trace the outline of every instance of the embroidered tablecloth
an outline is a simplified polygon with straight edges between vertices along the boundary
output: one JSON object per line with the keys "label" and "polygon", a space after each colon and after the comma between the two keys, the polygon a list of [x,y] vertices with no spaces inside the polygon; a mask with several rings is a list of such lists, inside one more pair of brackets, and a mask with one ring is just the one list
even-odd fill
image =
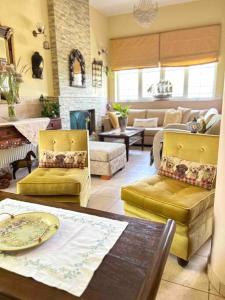
{"label": "embroidered tablecloth", "polygon": [[118,221],[91,215],[35,204],[17,201],[10,199],[6,199],[0,202],[0,212],[9,212],[13,214],[34,211],[48,212],[58,216],[60,223],[60,227],[56,235],[46,242],[38,247],[33,249],[13,254],[0,253],[0,267],[27,277],[31,277],[38,281],[50,286],[64,290],[78,297],[81,296],[88,285],[95,271],[99,266],[105,256],[114,245],[128,224],[127,222]]}
{"label": "embroidered tablecloth", "polygon": [[38,143],[38,134],[39,130],[45,130],[47,127],[50,121],[50,119],[48,118],[29,118],[31,119],[26,119],[17,121],[0,123],[0,126],[4,126],[9,125],[13,126],[25,137],[29,140],[29,142],[33,144],[33,145],[37,145]]}

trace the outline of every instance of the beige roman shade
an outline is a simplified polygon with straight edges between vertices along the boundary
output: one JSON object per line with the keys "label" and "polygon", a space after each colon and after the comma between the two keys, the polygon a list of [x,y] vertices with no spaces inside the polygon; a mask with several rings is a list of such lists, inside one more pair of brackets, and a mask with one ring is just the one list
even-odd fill
{"label": "beige roman shade", "polygon": [[167,67],[180,66],[185,66],[201,64],[209,63],[218,61],[219,57],[220,43],[221,25],[211,25],[202,27],[187,29],[177,30],[168,32],[160,33],[160,60],[161,66]]}
{"label": "beige roman shade", "polygon": [[147,35],[132,37],[113,39],[111,40],[110,51],[110,60],[111,68],[113,71],[133,69],[139,68],[158,67],[159,61],[159,34],[150,34]]}

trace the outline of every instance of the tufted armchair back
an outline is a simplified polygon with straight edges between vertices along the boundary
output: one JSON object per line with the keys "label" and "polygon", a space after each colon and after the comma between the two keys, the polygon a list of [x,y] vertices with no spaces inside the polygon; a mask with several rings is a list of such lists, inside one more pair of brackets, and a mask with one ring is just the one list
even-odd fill
{"label": "tufted armchair back", "polygon": [[61,151],[87,151],[88,156],[87,154],[86,167],[90,166],[89,161],[89,134],[87,130],[42,130],[44,131],[39,131],[39,152],[45,150],[49,150],[58,152]]}
{"label": "tufted armchair back", "polygon": [[199,134],[194,134],[186,132],[180,132],[164,131],[164,137],[163,156],[174,156],[185,160],[202,163],[203,164],[217,164],[218,153],[219,137],[215,135]]}

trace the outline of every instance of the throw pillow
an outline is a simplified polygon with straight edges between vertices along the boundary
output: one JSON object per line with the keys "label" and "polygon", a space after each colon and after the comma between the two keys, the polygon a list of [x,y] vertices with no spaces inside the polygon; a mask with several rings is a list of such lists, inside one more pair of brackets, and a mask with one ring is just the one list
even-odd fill
{"label": "throw pillow", "polygon": [[40,154],[39,163],[39,167],[42,168],[78,168],[83,169],[85,166],[85,162],[87,154],[87,151],[74,151],[56,152],[47,150],[43,150]]}
{"label": "throw pillow", "polygon": [[204,118],[199,118],[197,121],[200,126],[199,130],[197,131],[200,133],[205,133],[206,131],[206,123]]}
{"label": "throw pillow", "polygon": [[209,109],[208,111],[204,116],[204,117],[206,124],[208,124],[214,116],[218,114],[218,111],[214,108]]}
{"label": "throw pillow", "polygon": [[182,119],[182,112],[174,109],[170,109],[166,111],[163,125],[164,127],[169,124],[173,124],[178,123],[180,124]]}
{"label": "throw pillow", "polygon": [[140,119],[136,119],[135,117],[133,125],[135,127],[152,128],[154,128],[158,126],[158,118],[154,118]]}
{"label": "throw pillow", "polygon": [[108,114],[112,127],[115,129],[119,128],[119,125],[118,116],[116,112],[108,112]]}
{"label": "throw pillow", "polygon": [[178,107],[178,108],[177,110],[182,112],[182,119],[181,123],[184,124],[186,124],[188,121],[191,114],[191,108]]}
{"label": "throw pillow", "polygon": [[159,170],[159,175],[167,176],[177,180],[181,181],[204,188],[209,190],[213,188],[215,184],[216,172],[217,168],[216,165],[206,164],[202,164],[195,162],[185,160],[175,157],[163,156]]}

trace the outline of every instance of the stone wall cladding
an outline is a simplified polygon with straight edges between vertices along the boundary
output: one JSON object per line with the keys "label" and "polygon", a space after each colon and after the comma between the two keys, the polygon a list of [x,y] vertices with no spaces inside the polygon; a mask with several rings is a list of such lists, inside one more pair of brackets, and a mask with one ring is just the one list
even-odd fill
{"label": "stone wall cladding", "polygon": [[[105,113],[105,109],[107,101],[106,82],[106,78],[104,78],[103,88],[93,88],[91,75],[92,69],[92,59],[91,55],[90,32],[89,0],[48,0],[49,19],[52,59],[53,77],[55,93],[59,100],[60,106],[60,114],[62,119],[63,129],[70,129],[69,115],[69,111],[78,110],[95,109],[96,115],[97,129],[100,129],[102,117]],[[86,65],[86,88],[69,87],[69,55],[72,49],[79,49],[84,57]]]}

